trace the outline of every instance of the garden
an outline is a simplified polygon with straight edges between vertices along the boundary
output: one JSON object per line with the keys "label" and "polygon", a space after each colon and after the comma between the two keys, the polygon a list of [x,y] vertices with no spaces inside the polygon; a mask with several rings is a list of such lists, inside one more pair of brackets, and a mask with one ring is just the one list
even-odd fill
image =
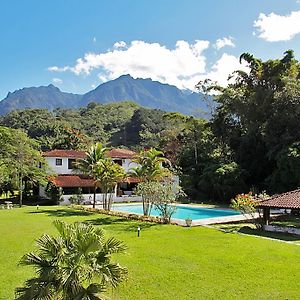
{"label": "garden", "polygon": [[[116,289],[108,289],[105,294],[112,299],[248,299],[256,298],[261,299],[296,299],[299,294],[299,284],[297,279],[300,274],[300,266],[296,263],[300,258],[299,246],[277,240],[270,240],[248,235],[224,232],[215,229],[202,227],[181,227],[174,225],[141,222],[129,220],[119,217],[110,216],[75,210],[71,208],[54,206],[48,207],[36,207],[32,206],[0,211],[0,224],[1,228],[0,245],[1,252],[0,261],[1,268],[0,279],[0,299],[13,299],[15,288],[23,286],[24,282],[34,276],[34,270],[30,267],[18,265],[24,254],[36,250],[35,240],[45,233],[52,235],[58,235],[53,224],[53,220],[60,220],[71,224],[78,221],[104,229],[106,237],[113,236],[124,243],[128,249],[123,253],[113,255],[113,260],[118,262],[128,270],[127,279],[120,284]],[[137,227],[141,227],[141,236],[137,236]]]}

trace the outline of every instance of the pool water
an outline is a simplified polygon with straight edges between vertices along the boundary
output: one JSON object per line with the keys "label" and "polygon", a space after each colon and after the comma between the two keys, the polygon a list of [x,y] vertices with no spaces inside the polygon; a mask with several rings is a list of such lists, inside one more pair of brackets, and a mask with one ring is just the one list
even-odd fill
{"label": "pool water", "polygon": [[[233,210],[221,209],[205,208],[199,207],[183,206],[179,205],[176,210],[171,219],[179,219],[184,220],[188,218],[193,220],[211,218],[224,217],[226,216],[239,215],[240,213]],[[143,214],[143,208],[142,204],[135,204],[133,205],[114,205],[112,209],[116,211],[131,213],[139,214]],[[152,206],[151,216],[159,216],[159,212]]]}

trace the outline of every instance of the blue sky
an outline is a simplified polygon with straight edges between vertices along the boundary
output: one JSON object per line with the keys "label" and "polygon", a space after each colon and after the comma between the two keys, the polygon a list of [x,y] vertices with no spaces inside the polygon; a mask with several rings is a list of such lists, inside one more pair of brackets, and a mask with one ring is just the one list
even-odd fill
{"label": "blue sky", "polygon": [[300,3],[296,0],[254,0],[250,1],[238,0],[179,0],[116,0],[112,1],[98,0],[43,0],[3,0],[0,4],[0,34],[1,40],[0,55],[0,99],[4,98],[8,92],[24,87],[54,84],[64,91],[79,93],[83,93],[103,82],[117,77],[124,73],[129,73],[134,77],[146,77],[176,85],[181,88],[191,88],[200,80],[207,77],[223,83],[229,72],[238,66],[238,58],[241,53],[248,52],[264,59],[281,57],[285,50],[294,49],[299,60],[300,56]]}

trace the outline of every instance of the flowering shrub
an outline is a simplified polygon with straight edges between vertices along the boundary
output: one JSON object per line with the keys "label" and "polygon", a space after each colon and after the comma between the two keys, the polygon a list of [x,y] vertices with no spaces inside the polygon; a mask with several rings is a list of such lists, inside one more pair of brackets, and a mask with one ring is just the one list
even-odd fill
{"label": "flowering shrub", "polygon": [[258,202],[255,197],[254,197],[252,192],[247,193],[249,194],[237,194],[235,198],[231,200],[231,207],[236,210],[241,212],[243,214],[252,214],[256,211],[256,207],[258,204]]}
{"label": "flowering shrub", "polygon": [[[257,209],[257,205],[258,207],[260,201],[268,199],[270,197],[264,190],[262,193],[258,194],[252,194],[254,193],[250,192],[247,194],[238,194],[235,198],[231,200],[231,207],[236,210],[240,212],[249,219],[254,220],[255,220],[254,223],[257,229],[261,229],[262,227],[262,220],[261,211]],[[258,211],[258,217],[254,214]]]}

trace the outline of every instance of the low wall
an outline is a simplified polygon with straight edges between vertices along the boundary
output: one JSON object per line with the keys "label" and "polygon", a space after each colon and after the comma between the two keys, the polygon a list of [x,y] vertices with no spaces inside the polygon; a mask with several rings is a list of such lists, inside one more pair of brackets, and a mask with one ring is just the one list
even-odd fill
{"label": "low wall", "polygon": [[[128,196],[116,197],[115,194],[112,194],[112,196],[113,202],[117,203],[126,202],[141,202],[142,200],[143,199],[139,196]],[[93,200],[93,194],[84,194],[82,195],[84,199],[83,201],[83,204],[92,204]],[[59,203],[61,204],[59,205],[69,205],[70,203],[69,198],[73,196],[71,195],[63,195],[62,197],[63,201]],[[103,194],[96,194],[96,203],[99,204],[97,205],[102,204]]]}
{"label": "low wall", "polygon": [[300,229],[298,228],[285,227],[272,225],[264,225],[263,228],[264,230],[274,232],[287,233],[291,234],[300,235]]}

